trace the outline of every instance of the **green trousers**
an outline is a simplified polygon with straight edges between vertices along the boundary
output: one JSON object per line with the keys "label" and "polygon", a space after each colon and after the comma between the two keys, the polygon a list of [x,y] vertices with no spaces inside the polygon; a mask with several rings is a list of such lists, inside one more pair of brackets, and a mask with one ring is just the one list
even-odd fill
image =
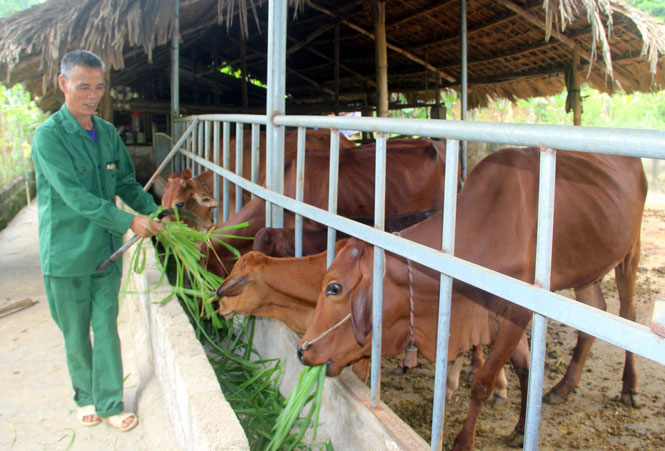
{"label": "green trousers", "polygon": [[[118,299],[121,276],[119,265],[112,265],[103,274],[78,277],[64,277],[44,276],[45,289],[51,314],[63,334],[68,368],[74,392],[74,400],[78,406],[94,405],[99,416],[106,417],[123,412],[123,374],[119,336],[117,331]],[[91,342],[91,327],[93,338]]]}

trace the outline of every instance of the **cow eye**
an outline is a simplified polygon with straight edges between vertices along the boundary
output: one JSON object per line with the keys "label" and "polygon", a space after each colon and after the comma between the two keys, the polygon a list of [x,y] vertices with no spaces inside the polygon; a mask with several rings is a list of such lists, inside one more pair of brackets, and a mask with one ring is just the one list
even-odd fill
{"label": "cow eye", "polygon": [[326,289],[326,295],[329,296],[335,296],[339,295],[342,291],[342,285],[336,282],[333,282],[329,284],[328,285]]}
{"label": "cow eye", "polygon": [[184,202],[178,202],[176,205],[176,207],[181,208],[185,207],[184,206]]}

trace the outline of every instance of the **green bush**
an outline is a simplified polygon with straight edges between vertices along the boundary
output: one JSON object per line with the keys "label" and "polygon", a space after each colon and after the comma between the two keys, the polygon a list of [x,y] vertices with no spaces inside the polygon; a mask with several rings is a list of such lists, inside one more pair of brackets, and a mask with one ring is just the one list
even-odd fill
{"label": "green bush", "polygon": [[20,85],[16,85],[10,90],[0,83],[0,188],[4,186],[27,171],[33,168],[32,160],[30,154],[30,144],[34,130],[48,116],[40,110],[30,98],[30,94]]}

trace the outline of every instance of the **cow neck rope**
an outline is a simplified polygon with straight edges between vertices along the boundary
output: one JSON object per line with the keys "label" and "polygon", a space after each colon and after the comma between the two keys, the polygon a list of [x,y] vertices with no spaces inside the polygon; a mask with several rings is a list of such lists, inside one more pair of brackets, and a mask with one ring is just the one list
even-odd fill
{"label": "cow neck rope", "polygon": [[346,316],[336,324],[311,341],[305,341],[302,346],[303,351],[307,350],[310,346],[321,339],[334,330],[340,326],[351,317],[351,313],[350,313]]}
{"label": "cow neck rope", "polygon": [[[409,321],[410,331],[409,344],[406,349],[406,353],[404,361],[404,366],[411,369],[417,365],[417,348],[415,345],[414,320],[414,312],[413,281],[413,277],[411,261],[405,257],[407,264],[407,268],[409,283]],[[401,237],[400,232],[394,232],[395,235]]]}

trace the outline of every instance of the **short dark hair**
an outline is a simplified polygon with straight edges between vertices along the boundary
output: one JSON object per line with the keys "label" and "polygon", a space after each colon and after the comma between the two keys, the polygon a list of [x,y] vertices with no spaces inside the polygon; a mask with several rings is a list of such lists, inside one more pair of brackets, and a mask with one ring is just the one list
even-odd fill
{"label": "short dark hair", "polygon": [[105,66],[102,60],[98,56],[91,52],[86,50],[77,50],[66,54],[62,59],[60,66],[60,73],[68,79],[71,71],[74,66],[80,66],[96,68],[101,68],[103,73],[105,70]]}

